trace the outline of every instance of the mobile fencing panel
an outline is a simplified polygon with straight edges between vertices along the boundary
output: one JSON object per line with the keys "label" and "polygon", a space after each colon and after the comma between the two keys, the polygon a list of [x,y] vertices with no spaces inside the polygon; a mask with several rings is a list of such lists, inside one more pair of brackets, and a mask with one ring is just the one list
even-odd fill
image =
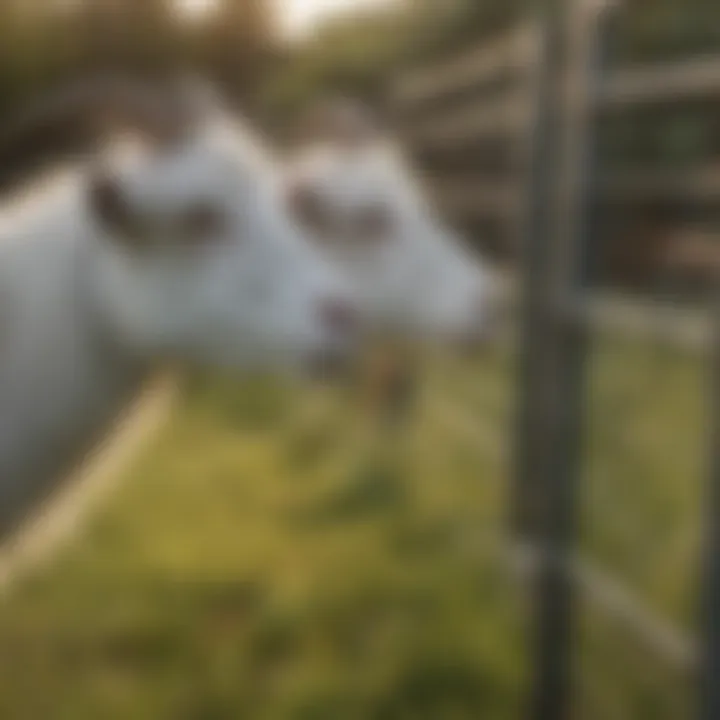
{"label": "mobile fencing panel", "polygon": [[[521,237],[523,277],[520,287],[520,352],[518,370],[518,405],[512,495],[512,536],[530,551],[536,584],[533,675],[527,716],[535,720],[566,720],[572,713],[574,594],[580,590],[679,670],[700,678],[698,718],[720,718],[720,505],[720,301],[713,317],[652,308],[647,312],[636,303],[627,308],[591,290],[590,268],[594,267],[591,205],[599,198],[614,204],[679,201],[720,204],[720,175],[712,165],[680,173],[636,167],[609,174],[598,171],[594,164],[599,120],[638,108],[662,108],[720,98],[720,55],[607,71],[602,57],[612,24],[622,21],[622,9],[603,2],[547,2],[542,18],[432,70],[425,69],[398,82],[394,92],[405,134],[421,157],[468,153],[473,144],[489,137],[512,145],[524,162],[514,183],[497,183],[472,164],[459,174],[433,171],[429,190],[451,217],[499,213]],[[651,336],[698,350],[714,349],[712,393],[708,394],[716,417],[711,431],[702,614],[697,646],[646,608],[621,586],[590,569],[575,552],[578,517],[578,494],[582,476],[588,337],[591,328]]]}
{"label": "mobile fencing panel", "polygon": [[[542,493],[541,511],[530,525],[521,526],[540,546],[533,690],[529,716],[538,720],[566,719],[571,713],[571,637],[573,625],[573,587],[579,578],[573,570],[572,551],[577,521],[577,495],[581,474],[580,456],[586,339],[586,331],[598,318],[587,311],[593,300],[585,295],[589,197],[596,179],[587,154],[595,142],[597,116],[647,104],[667,105],[720,95],[719,59],[710,58],[654,67],[627,69],[603,76],[600,59],[612,9],[578,4],[546,19],[546,38],[556,40],[562,26],[567,30],[565,68],[557,68],[554,82],[563,87],[564,106],[555,131],[563,135],[556,191],[560,199],[554,228],[555,242],[546,244],[546,264],[561,269],[553,278],[549,272],[541,279],[542,266],[532,262],[532,253],[542,253],[544,228],[527,239],[526,272],[546,287],[544,308],[546,337],[526,326],[539,320],[526,312],[523,354],[532,356],[534,343],[549,343],[550,371],[537,371],[534,382],[547,382],[548,393],[532,388],[533,377],[523,379],[521,413],[534,412],[534,421],[526,420],[526,433],[543,438],[546,455],[532,453],[532,442],[521,432],[517,439],[517,455],[534,458],[533,465],[520,463],[515,490],[524,494],[533,483]],[[717,681],[720,664],[720,559],[717,477],[719,445],[716,428],[711,440],[710,511],[706,563],[704,619],[702,629],[700,718],[720,718],[720,686]],[[692,182],[640,173],[607,180],[598,190],[610,190],[625,201],[646,195],[714,198],[714,173],[702,169],[689,176]],[[537,170],[548,181],[559,162]],[[543,404],[539,409],[528,401],[535,391]],[[523,507],[529,495],[516,495],[516,506]],[[706,347],[711,335],[707,325],[701,335]],[[720,406],[716,381],[711,401]],[[550,91],[543,102],[553,102]]]}
{"label": "mobile fencing panel", "polygon": [[[596,120],[602,113],[616,112],[640,105],[678,103],[720,94],[717,58],[654,67],[626,69],[603,77],[600,59],[611,8],[577,4],[546,18],[546,37],[556,41],[561,28],[567,29],[565,67],[556,67],[554,82],[561,86],[564,105],[555,130],[565,138],[558,162],[537,170],[548,181],[558,164],[556,225],[552,225],[555,242],[545,245],[545,264],[561,270],[553,277],[550,271],[541,278],[542,264],[532,262],[532,253],[543,253],[543,227],[527,239],[526,273],[540,284],[545,282],[544,333],[526,327],[539,319],[526,312],[523,354],[531,356],[537,343],[548,344],[549,369],[523,379],[521,413],[534,414],[516,440],[518,457],[533,457],[533,464],[520,462],[516,484],[516,506],[523,508],[531,485],[539,489],[544,501],[519,515],[533,518],[530,524],[519,527],[539,545],[539,580],[536,599],[536,653],[533,666],[534,679],[529,716],[537,720],[568,719],[573,706],[571,690],[571,638],[573,626],[573,589],[579,578],[573,567],[573,548],[577,519],[577,494],[581,476],[581,458],[586,332],[598,318],[588,311],[593,301],[585,294],[589,229],[586,225],[590,194],[596,181],[588,154],[596,140]],[[720,718],[720,687],[717,682],[720,665],[720,554],[717,488],[711,492],[702,633],[700,718]],[[641,173],[607,180],[597,189],[610,191],[625,202],[646,195],[655,196],[713,197],[714,173],[701,169],[690,177],[692,182]],[[710,487],[717,485],[718,430],[711,439],[712,457]],[[534,455],[532,449],[539,436],[548,452]],[[534,391],[542,404],[539,408],[528,402]],[[532,387],[533,382],[546,382],[547,393]],[[705,345],[711,337],[707,326],[701,334]],[[716,384],[712,401],[720,405]],[[543,102],[556,100],[550,91]],[[547,141],[547,135],[538,139],[541,144]]]}

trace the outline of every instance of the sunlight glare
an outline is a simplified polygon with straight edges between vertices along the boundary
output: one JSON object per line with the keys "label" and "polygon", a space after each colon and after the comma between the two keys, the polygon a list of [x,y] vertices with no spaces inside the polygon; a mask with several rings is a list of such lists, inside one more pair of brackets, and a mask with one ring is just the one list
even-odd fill
{"label": "sunlight glare", "polygon": [[175,0],[175,1],[180,13],[183,17],[194,18],[200,17],[209,11],[216,2],[218,0]]}
{"label": "sunlight glare", "polygon": [[398,0],[274,0],[277,4],[281,33],[284,37],[292,39],[300,38],[309,34],[318,23],[330,17],[349,13],[356,9],[390,7]]}

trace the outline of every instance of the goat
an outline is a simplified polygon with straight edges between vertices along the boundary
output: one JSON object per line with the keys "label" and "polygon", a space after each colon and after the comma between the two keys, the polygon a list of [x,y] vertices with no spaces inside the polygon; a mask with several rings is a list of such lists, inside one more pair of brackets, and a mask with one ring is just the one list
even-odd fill
{"label": "goat", "polygon": [[27,117],[0,144],[0,166],[4,151],[32,132],[47,132],[57,123],[110,110],[113,122],[135,134],[78,164],[68,176],[5,211],[0,222],[0,534],[6,533],[51,487],[63,467],[77,460],[157,364],[174,361],[243,368],[265,365],[291,369],[349,355],[352,349],[353,315],[350,295],[340,276],[296,228],[282,198],[279,171],[266,149],[218,106],[199,102],[191,93],[152,88],[136,83],[105,82],[88,90],[61,93],[41,111]]}
{"label": "goat", "polygon": [[446,227],[422,193],[397,142],[387,136],[364,107],[351,102],[336,102],[323,107],[312,117],[310,135],[286,165],[287,192],[296,217],[316,239],[327,255],[352,280],[362,315],[369,327],[419,339],[436,339],[471,347],[482,346],[495,330],[500,300],[484,261],[464,247],[459,237]]}

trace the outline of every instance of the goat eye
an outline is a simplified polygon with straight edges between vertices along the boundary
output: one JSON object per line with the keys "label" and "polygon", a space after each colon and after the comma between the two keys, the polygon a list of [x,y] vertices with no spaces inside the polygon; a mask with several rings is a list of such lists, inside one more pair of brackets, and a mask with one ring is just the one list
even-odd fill
{"label": "goat eye", "polygon": [[317,193],[305,186],[294,186],[290,191],[288,200],[292,214],[306,229],[323,234],[330,232],[332,224],[329,213],[324,203]]}
{"label": "goat eye", "polygon": [[203,203],[199,203],[188,210],[184,215],[182,221],[182,227],[183,235],[191,242],[203,242],[212,239],[222,232],[225,222],[224,214],[217,208],[209,204]]}
{"label": "goat eye", "polygon": [[379,240],[387,238],[391,233],[393,225],[393,220],[392,215],[387,208],[380,206],[376,206],[366,208],[359,212],[356,218],[355,226],[359,237],[374,240]]}

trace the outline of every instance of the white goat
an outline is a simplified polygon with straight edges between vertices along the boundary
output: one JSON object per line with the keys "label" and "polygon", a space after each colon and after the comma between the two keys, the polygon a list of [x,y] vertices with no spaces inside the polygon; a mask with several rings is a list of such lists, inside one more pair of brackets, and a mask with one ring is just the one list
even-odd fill
{"label": "white goat", "polygon": [[278,173],[263,148],[219,112],[180,112],[181,105],[150,104],[118,94],[132,109],[132,126],[143,131],[144,142],[107,155],[102,172],[92,164],[23,203],[22,208],[6,210],[0,230],[0,533],[4,532],[46,491],[62,466],[75,460],[157,362],[171,359],[237,367],[255,364],[299,365],[348,352],[352,343],[352,310],[342,283],[317,250],[304,240],[286,211]]}
{"label": "white goat", "polygon": [[416,338],[432,338],[474,347],[482,345],[494,328],[497,310],[497,297],[484,261],[470,252],[439,219],[418,188],[397,144],[383,135],[363,107],[348,103],[338,103],[324,109],[314,118],[313,137],[286,165],[286,183],[297,218],[313,233],[329,257],[350,277],[359,300],[359,307],[368,325]]}

